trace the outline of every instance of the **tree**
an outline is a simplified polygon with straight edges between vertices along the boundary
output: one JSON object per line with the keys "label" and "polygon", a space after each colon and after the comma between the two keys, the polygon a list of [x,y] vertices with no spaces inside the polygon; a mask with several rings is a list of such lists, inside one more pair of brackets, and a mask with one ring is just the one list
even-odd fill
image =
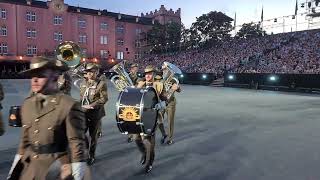
{"label": "tree", "polygon": [[148,44],[153,47],[151,48],[153,52],[158,53],[178,50],[179,45],[181,40],[181,34],[183,27],[183,26],[177,23],[170,23],[163,25],[159,23],[156,20],[156,22],[150,31],[147,32],[147,36]]}
{"label": "tree", "polygon": [[[210,12],[206,14],[204,14],[198,18],[197,18],[196,22],[193,23],[190,29],[191,33],[191,36],[195,39],[199,40],[199,42],[203,42],[205,44],[211,44],[214,42],[221,41],[226,38],[229,38],[230,36],[229,32],[232,31],[232,21],[234,20],[221,12],[213,11]],[[199,39],[200,36],[200,41]]]}
{"label": "tree", "polygon": [[259,22],[259,24],[255,24],[252,22],[250,23],[244,23],[239,31],[236,36],[238,38],[249,38],[260,37],[266,35],[266,31],[262,30],[262,28],[260,24]]}

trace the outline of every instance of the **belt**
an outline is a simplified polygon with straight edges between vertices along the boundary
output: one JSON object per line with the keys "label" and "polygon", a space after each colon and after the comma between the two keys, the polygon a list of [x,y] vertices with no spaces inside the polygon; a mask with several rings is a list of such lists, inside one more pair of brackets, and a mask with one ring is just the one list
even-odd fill
{"label": "belt", "polygon": [[66,147],[60,146],[56,144],[52,143],[53,144],[40,145],[36,146],[38,145],[31,145],[31,147],[32,151],[33,151],[38,154],[49,154],[61,152],[67,152]]}

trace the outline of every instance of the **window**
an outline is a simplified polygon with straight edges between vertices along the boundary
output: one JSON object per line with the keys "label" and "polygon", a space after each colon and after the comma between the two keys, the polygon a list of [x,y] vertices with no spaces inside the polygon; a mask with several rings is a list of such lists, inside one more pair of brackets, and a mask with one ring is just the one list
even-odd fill
{"label": "window", "polygon": [[141,54],[138,52],[136,52],[135,55],[135,59],[137,59],[141,58]]}
{"label": "window", "polygon": [[119,51],[118,53],[117,51],[117,59],[121,60],[124,59],[124,53]]}
{"label": "window", "polygon": [[124,44],[124,40],[122,39],[118,39],[117,42],[118,47],[119,46],[123,46]]}
{"label": "window", "polygon": [[81,28],[86,28],[86,20],[82,19],[79,18],[78,21],[78,27]]}
{"label": "window", "polygon": [[141,44],[140,40],[136,40],[135,42],[135,46],[136,48],[140,48]]}
{"label": "window", "polygon": [[6,26],[2,26],[0,32],[0,36],[7,36],[7,27]]}
{"label": "window", "polygon": [[109,25],[105,22],[101,22],[103,23],[100,23],[100,30],[107,30],[108,26]]}
{"label": "window", "polygon": [[54,32],[54,40],[57,41],[62,41],[63,40],[63,36],[61,32]]}
{"label": "window", "polygon": [[36,22],[36,13],[31,11],[27,11],[26,16],[28,22]]}
{"label": "window", "polygon": [[86,43],[87,37],[86,35],[79,35],[79,43]]}
{"label": "window", "polygon": [[63,21],[62,16],[54,16],[54,25],[62,25]]}
{"label": "window", "polygon": [[37,31],[34,29],[28,28],[27,31],[27,35],[26,33],[27,38],[36,38]]}
{"label": "window", "polygon": [[0,54],[7,54],[8,52],[8,47],[7,43],[0,43]]}
{"label": "window", "polygon": [[87,49],[83,48],[85,49],[82,49],[82,55],[85,56],[87,55]]}
{"label": "window", "polygon": [[6,9],[1,9],[1,17],[2,19],[6,19],[7,17],[7,13]]}
{"label": "window", "polygon": [[37,47],[34,45],[28,45],[27,48],[27,55],[36,55],[37,53]]}
{"label": "window", "polygon": [[141,34],[142,30],[141,32],[141,29],[136,29],[136,34],[137,36]]}
{"label": "window", "polygon": [[117,26],[116,30],[118,34],[119,33],[124,33],[124,28],[121,24],[121,26]]}
{"label": "window", "polygon": [[107,36],[100,36],[100,44],[107,44]]}
{"label": "window", "polygon": [[108,51],[106,50],[100,50],[100,54],[101,58],[107,58],[108,56]]}

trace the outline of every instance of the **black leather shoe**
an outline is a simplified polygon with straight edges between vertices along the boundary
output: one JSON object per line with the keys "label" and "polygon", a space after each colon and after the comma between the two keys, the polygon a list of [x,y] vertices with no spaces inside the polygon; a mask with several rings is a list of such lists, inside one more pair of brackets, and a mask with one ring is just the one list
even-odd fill
{"label": "black leather shoe", "polygon": [[152,165],[150,164],[146,166],[145,169],[145,173],[149,173],[152,169]]}
{"label": "black leather shoe", "polygon": [[90,165],[94,164],[95,160],[96,159],[92,157],[91,159],[90,157],[87,163],[89,165]]}
{"label": "black leather shoe", "polygon": [[143,165],[146,163],[146,155],[144,155],[141,157],[140,164]]}
{"label": "black leather shoe", "polygon": [[164,143],[167,137],[167,135],[163,135],[165,136],[162,136],[161,140],[161,144],[165,144]]}
{"label": "black leather shoe", "polygon": [[129,143],[133,142],[133,139],[130,137],[128,137],[127,142]]}
{"label": "black leather shoe", "polygon": [[172,145],[173,144],[173,140],[168,140],[167,143],[167,145]]}

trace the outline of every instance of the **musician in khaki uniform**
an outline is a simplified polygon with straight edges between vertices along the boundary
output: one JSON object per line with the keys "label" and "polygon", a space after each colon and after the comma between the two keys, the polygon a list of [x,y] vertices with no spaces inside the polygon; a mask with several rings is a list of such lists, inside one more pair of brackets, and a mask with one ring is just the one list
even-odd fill
{"label": "musician in khaki uniform", "polygon": [[[167,131],[169,135],[168,140],[166,143],[169,145],[173,144],[174,123],[175,114],[177,101],[174,95],[175,92],[181,92],[181,90],[180,86],[174,83],[174,81],[170,82],[175,84],[172,85],[172,86],[171,90],[168,90],[173,92],[169,92],[173,94],[171,96],[168,100],[167,98],[167,104],[165,112],[167,114],[168,124],[168,129]],[[162,68],[163,72],[163,76],[165,77],[169,71],[167,66],[163,65]],[[169,93],[168,91],[167,93]]]}
{"label": "musician in khaki uniform", "polygon": [[89,159],[88,163],[93,164],[95,160],[95,152],[100,131],[101,127],[101,119],[106,115],[105,112],[104,106],[108,99],[107,86],[106,81],[98,77],[99,68],[97,64],[92,63],[88,63],[85,68],[86,78],[80,85],[80,97],[82,102],[82,106],[85,111],[88,127],[90,137],[89,154]]}
{"label": "musician in khaki uniform", "polygon": [[72,98],[59,92],[57,82],[59,74],[64,71],[68,70],[68,66],[62,65],[60,61],[52,60],[42,57],[35,57],[31,60],[30,69],[22,72],[31,76],[31,82],[32,96],[25,99],[21,108],[21,116],[23,125],[22,130],[21,139],[17,155],[16,155],[11,169],[9,173],[8,179],[12,179],[12,176],[17,174],[16,169],[17,164],[23,164],[23,169],[20,173],[20,180],[45,180],[50,168],[58,160],[62,165],[60,179],[70,178],[72,175],[74,179],[82,180],[87,167],[86,163],[87,159],[87,150],[85,144],[85,117],[83,112],[79,103],[75,102]]}
{"label": "musician in khaki uniform", "polygon": [[[136,86],[138,82],[138,78],[139,79],[137,74],[138,70],[138,64],[136,63],[132,64],[131,63],[130,69],[129,76],[132,81],[135,87]],[[130,134],[128,136],[127,142],[130,143],[133,141],[133,136],[134,135]]]}
{"label": "musician in khaki uniform", "polygon": [[2,114],[1,112],[2,106],[1,102],[4,98],[4,93],[3,88],[0,82],[0,136],[2,136],[4,134],[5,130],[4,124],[2,118]]}
{"label": "musician in khaki uniform", "polygon": [[[143,164],[147,163],[145,167],[145,172],[148,173],[151,171],[153,162],[155,157],[155,150],[154,152],[155,144],[155,134],[151,136],[142,136],[136,133],[135,137],[135,141],[141,153],[142,153],[141,164]],[[154,82],[155,70],[156,69],[152,66],[150,65],[145,68],[144,73],[145,71],[145,78],[138,82],[137,88],[144,88],[148,86],[153,86],[157,92],[161,100],[165,100],[166,96],[163,85],[161,82]],[[150,157],[146,156],[150,153]]]}
{"label": "musician in khaki uniform", "polygon": [[[160,113],[159,111],[159,116],[160,114],[158,121],[158,127],[162,135],[161,142],[160,140],[161,144],[164,144],[166,139],[168,136],[165,130],[164,125],[164,115],[165,111],[161,111]],[[154,81],[157,82],[161,82],[162,80],[162,72],[161,74],[157,68],[156,71],[157,72],[154,78]]]}
{"label": "musician in khaki uniform", "polygon": [[66,73],[62,73],[59,77],[58,82],[58,87],[61,92],[67,95],[70,95],[71,96],[72,80],[72,79],[68,72],[64,72]]}

